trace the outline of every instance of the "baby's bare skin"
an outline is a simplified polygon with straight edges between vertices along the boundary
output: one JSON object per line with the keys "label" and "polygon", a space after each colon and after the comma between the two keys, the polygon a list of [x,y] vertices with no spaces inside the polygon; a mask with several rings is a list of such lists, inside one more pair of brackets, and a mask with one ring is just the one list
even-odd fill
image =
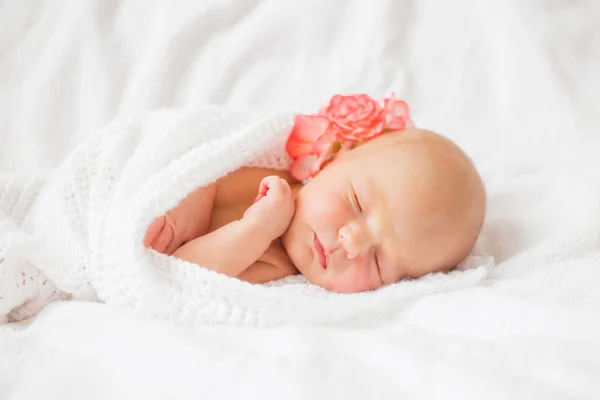
{"label": "baby's bare skin", "polygon": [[[266,177],[278,177],[285,180],[293,191],[300,185],[286,172],[257,168],[241,168],[220,179],[216,183],[193,192],[164,216],[157,219],[148,230],[145,245],[159,252],[201,265],[216,265],[220,262],[200,261],[198,245],[199,239],[232,223],[244,219],[244,214],[254,203],[257,197],[257,189]],[[268,240],[251,232],[235,241],[234,247],[237,254],[243,251],[242,247],[251,250],[267,246],[266,250],[247,266],[241,268],[221,267],[221,272],[252,283],[264,283],[298,273],[284,249],[279,239],[281,233],[269,235],[274,237]],[[210,252],[220,260],[225,252],[231,252],[232,248],[226,241],[216,238],[215,242],[210,244]],[[273,219],[264,220],[256,230],[263,230]],[[218,246],[224,244],[225,248],[219,251]],[[284,223],[287,227],[289,221]],[[293,203],[293,198],[288,199]]]}
{"label": "baby's bare skin", "polygon": [[448,271],[469,254],[480,232],[485,212],[486,198],[482,182],[472,163],[460,149],[450,141],[432,132],[411,129],[394,134],[386,134],[340,156],[304,186],[294,181],[288,174],[265,169],[240,169],[221,179],[214,185],[193,192],[165,217],[158,218],[149,229],[145,245],[156,250],[252,283],[262,283],[300,273],[313,283],[330,290],[341,292],[357,292],[374,289],[407,278],[418,278],[432,272]]}

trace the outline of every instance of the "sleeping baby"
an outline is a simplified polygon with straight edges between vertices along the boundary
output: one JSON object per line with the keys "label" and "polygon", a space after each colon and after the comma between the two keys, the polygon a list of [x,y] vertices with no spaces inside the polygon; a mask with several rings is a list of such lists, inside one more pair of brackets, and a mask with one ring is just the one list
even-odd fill
{"label": "sleeping baby", "polygon": [[334,96],[328,106],[315,115],[298,115],[286,146],[293,162],[288,172],[256,168],[241,168],[225,176],[209,186],[195,190],[165,215],[155,219],[146,232],[144,245],[155,250],[251,283],[264,283],[300,273],[310,282],[331,291],[348,293],[372,290],[404,279],[419,278],[429,273],[450,271],[470,253],[481,230],[486,206],[486,196],[481,179],[470,159],[451,141],[435,133],[414,127],[406,104],[391,97],[378,102],[365,95]]}

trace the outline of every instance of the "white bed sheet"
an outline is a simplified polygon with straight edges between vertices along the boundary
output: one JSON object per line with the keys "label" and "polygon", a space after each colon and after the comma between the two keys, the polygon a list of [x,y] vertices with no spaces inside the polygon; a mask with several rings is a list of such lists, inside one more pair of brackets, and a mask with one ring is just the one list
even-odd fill
{"label": "white bed sheet", "polygon": [[158,107],[191,107],[207,103],[254,105],[260,107],[292,106],[312,112],[335,93],[366,92],[378,97],[394,91],[412,105],[417,124],[451,136],[468,151],[482,171],[491,199],[481,248],[495,257],[497,265],[478,286],[416,298],[383,327],[287,327],[265,330],[218,327],[186,328],[98,304],[70,302],[53,304],[32,322],[0,326],[0,399],[235,398],[600,398],[600,163],[597,156],[600,146],[600,3],[593,1],[528,0],[490,1],[475,0],[301,1],[145,1],[123,0],[70,1],[0,0],[0,172],[55,167],[77,142],[117,115]]}

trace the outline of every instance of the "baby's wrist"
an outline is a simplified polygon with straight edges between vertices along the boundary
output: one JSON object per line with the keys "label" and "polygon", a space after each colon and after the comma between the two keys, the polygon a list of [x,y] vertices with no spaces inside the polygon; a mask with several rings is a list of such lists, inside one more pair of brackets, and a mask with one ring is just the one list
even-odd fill
{"label": "baby's wrist", "polygon": [[247,227],[250,236],[254,239],[258,241],[262,241],[270,243],[278,237],[277,232],[275,232],[275,227],[272,222],[271,218],[266,218],[255,215],[248,215],[243,217],[242,221]]}

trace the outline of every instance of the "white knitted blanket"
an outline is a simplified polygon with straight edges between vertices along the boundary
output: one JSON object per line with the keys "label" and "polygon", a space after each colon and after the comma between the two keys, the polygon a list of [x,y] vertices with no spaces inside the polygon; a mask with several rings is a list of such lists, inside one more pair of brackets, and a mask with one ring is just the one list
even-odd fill
{"label": "white knitted blanket", "polygon": [[[144,248],[142,243],[145,230],[156,216],[163,214],[194,189],[205,185],[242,166],[259,166],[277,169],[288,168],[289,160],[283,147],[296,115],[292,112],[259,114],[250,110],[213,107],[207,107],[194,112],[174,111],[155,111],[117,120],[91,136],[71,154],[57,170],[0,177],[0,315],[10,320],[18,320],[35,314],[50,301],[69,298],[102,302],[125,307],[191,325],[207,323],[266,326],[288,323],[334,323],[344,320],[367,322],[390,315],[415,295],[461,288],[475,283],[485,275],[486,267],[445,275],[432,275],[417,281],[399,283],[372,293],[344,295],[330,293],[308,283],[301,277],[293,277],[265,285],[252,285]],[[476,257],[468,260],[472,265],[481,261]]]}

